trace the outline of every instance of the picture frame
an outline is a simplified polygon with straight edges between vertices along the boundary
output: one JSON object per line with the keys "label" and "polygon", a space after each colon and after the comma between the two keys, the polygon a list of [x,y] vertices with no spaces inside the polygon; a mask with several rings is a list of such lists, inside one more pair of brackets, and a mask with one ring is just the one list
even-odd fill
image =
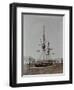
{"label": "picture frame", "polygon": [[[10,6],[10,61],[9,65],[10,71],[10,76],[9,85],[12,87],[18,87],[35,86],[47,85],[66,84],[72,84],[72,6],[51,5],[36,4],[18,3],[11,3]],[[52,48],[56,50],[53,50],[52,55],[50,55],[50,50],[51,52]],[[51,49],[49,46],[49,45],[52,47]],[[40,58],[39,57],[38,59],[39,55],[41,55]],[[51,56],[51,59],[48,58]],[[40,44],[39,45],[39,46],[36,45]],[[52,56],[55,55],[54,57]],[[41,54],[38,54],[39,53]]]}

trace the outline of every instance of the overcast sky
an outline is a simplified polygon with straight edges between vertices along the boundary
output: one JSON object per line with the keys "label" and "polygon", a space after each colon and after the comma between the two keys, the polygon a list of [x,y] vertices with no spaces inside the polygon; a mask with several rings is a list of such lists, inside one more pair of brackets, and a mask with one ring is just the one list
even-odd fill
{"label": "overcast sky", "polygon": [[63,56],[63,16],[55,16],[51,15],[47,16],[41,15],[29,15],[23,14],[23,52],[24,56],[31,56],[35,58],[36,59],[39,57],[40,53],[36,51],[42,48],[39,46],[40,42],[40,39],[42,39],[43,29],[43,25],[45,25],[45,30],[46,40],[50,42],[50,47],[53,48],[52,53],[54,52],[55,54],[56,59],[57,57],[59,58]]}

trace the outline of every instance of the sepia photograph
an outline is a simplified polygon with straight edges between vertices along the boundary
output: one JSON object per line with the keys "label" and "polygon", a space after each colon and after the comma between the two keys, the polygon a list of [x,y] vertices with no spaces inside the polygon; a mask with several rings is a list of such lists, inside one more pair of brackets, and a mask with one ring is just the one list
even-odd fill
{"label": "sepia photograph", "polygon": [[46,74],[58,74],[63,73],[63,16],[65,15],[61,15],[55,14],[57,15],[51,14],[44,14],[28,13],[30,14],[26,13],[22,13],[22,41],[23,46],[22,49],[23,53],[22,51],[22,76],[25,75],[29,75]]}

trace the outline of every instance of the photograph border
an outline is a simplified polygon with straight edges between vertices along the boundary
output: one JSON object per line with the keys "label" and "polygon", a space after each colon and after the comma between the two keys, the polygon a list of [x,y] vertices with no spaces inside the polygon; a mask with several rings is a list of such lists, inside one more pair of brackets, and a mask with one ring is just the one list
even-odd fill
{"label": "photograph border", "polygon": [[[12,87],[17,87],[32,86],[36,86],[45,85],[49,85],[64,84],[71,84],[72,82],[72,6],[63,6],[59,5],[61,6],[55,5],[49,5],[35,4],[20,3],[13,3],[11,4],[10,5],[10,63],[9,64],[10,68],[9,66],[10,70],[9,85]],[[61,10],[61,9],[65,10],[69,10],[70,19],[69,30],[69,37],[70,35],[69,40],[69,52],[70,50],[69,55],[69,80],[62,81],[58,81],[46,82],[42,82],[28,83],[21,83],[17,84],[16,80],[17,82],[17,72],[16,74],[17,68],[17,62],[16,64],[17,56],[17,47],[16,49],[17,45],[17,7],[23,7],[36,8],[40,8],[53,9],[57,9]]]}

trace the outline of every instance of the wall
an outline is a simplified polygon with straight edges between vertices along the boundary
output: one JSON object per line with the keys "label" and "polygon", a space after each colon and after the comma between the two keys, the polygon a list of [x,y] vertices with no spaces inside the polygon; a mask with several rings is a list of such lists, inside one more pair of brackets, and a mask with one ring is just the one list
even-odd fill
{"label": "wall", "polygon": [[[53,5],[51,4],[56,5],[54,4],[59,5],[72,5],[74,10],[74,0],[1,0],[0,3],[0,90],[4,90],[8,89],[9,90],[14,89],[8,86],[9,80],[9,3],[13,2],[17,2],[32,3],[45,4],[49,4]],[[74,84],[70,85],[56,85],[58,86],[53,85],[49,86],[45,86],[31,87],[19,88],[15,88],[18,89],[25,90],[23,89],[31,90],[35,90],[36,88],[36,90],[40,89],[45,90],[45,89],[50,90],[48,89],[53,90],[60,90],[58,89],[64,90],[65,89],[70,90],[68,89],[73,90],[74,86]],[[73,20],[74,22],[74,19]]]}

